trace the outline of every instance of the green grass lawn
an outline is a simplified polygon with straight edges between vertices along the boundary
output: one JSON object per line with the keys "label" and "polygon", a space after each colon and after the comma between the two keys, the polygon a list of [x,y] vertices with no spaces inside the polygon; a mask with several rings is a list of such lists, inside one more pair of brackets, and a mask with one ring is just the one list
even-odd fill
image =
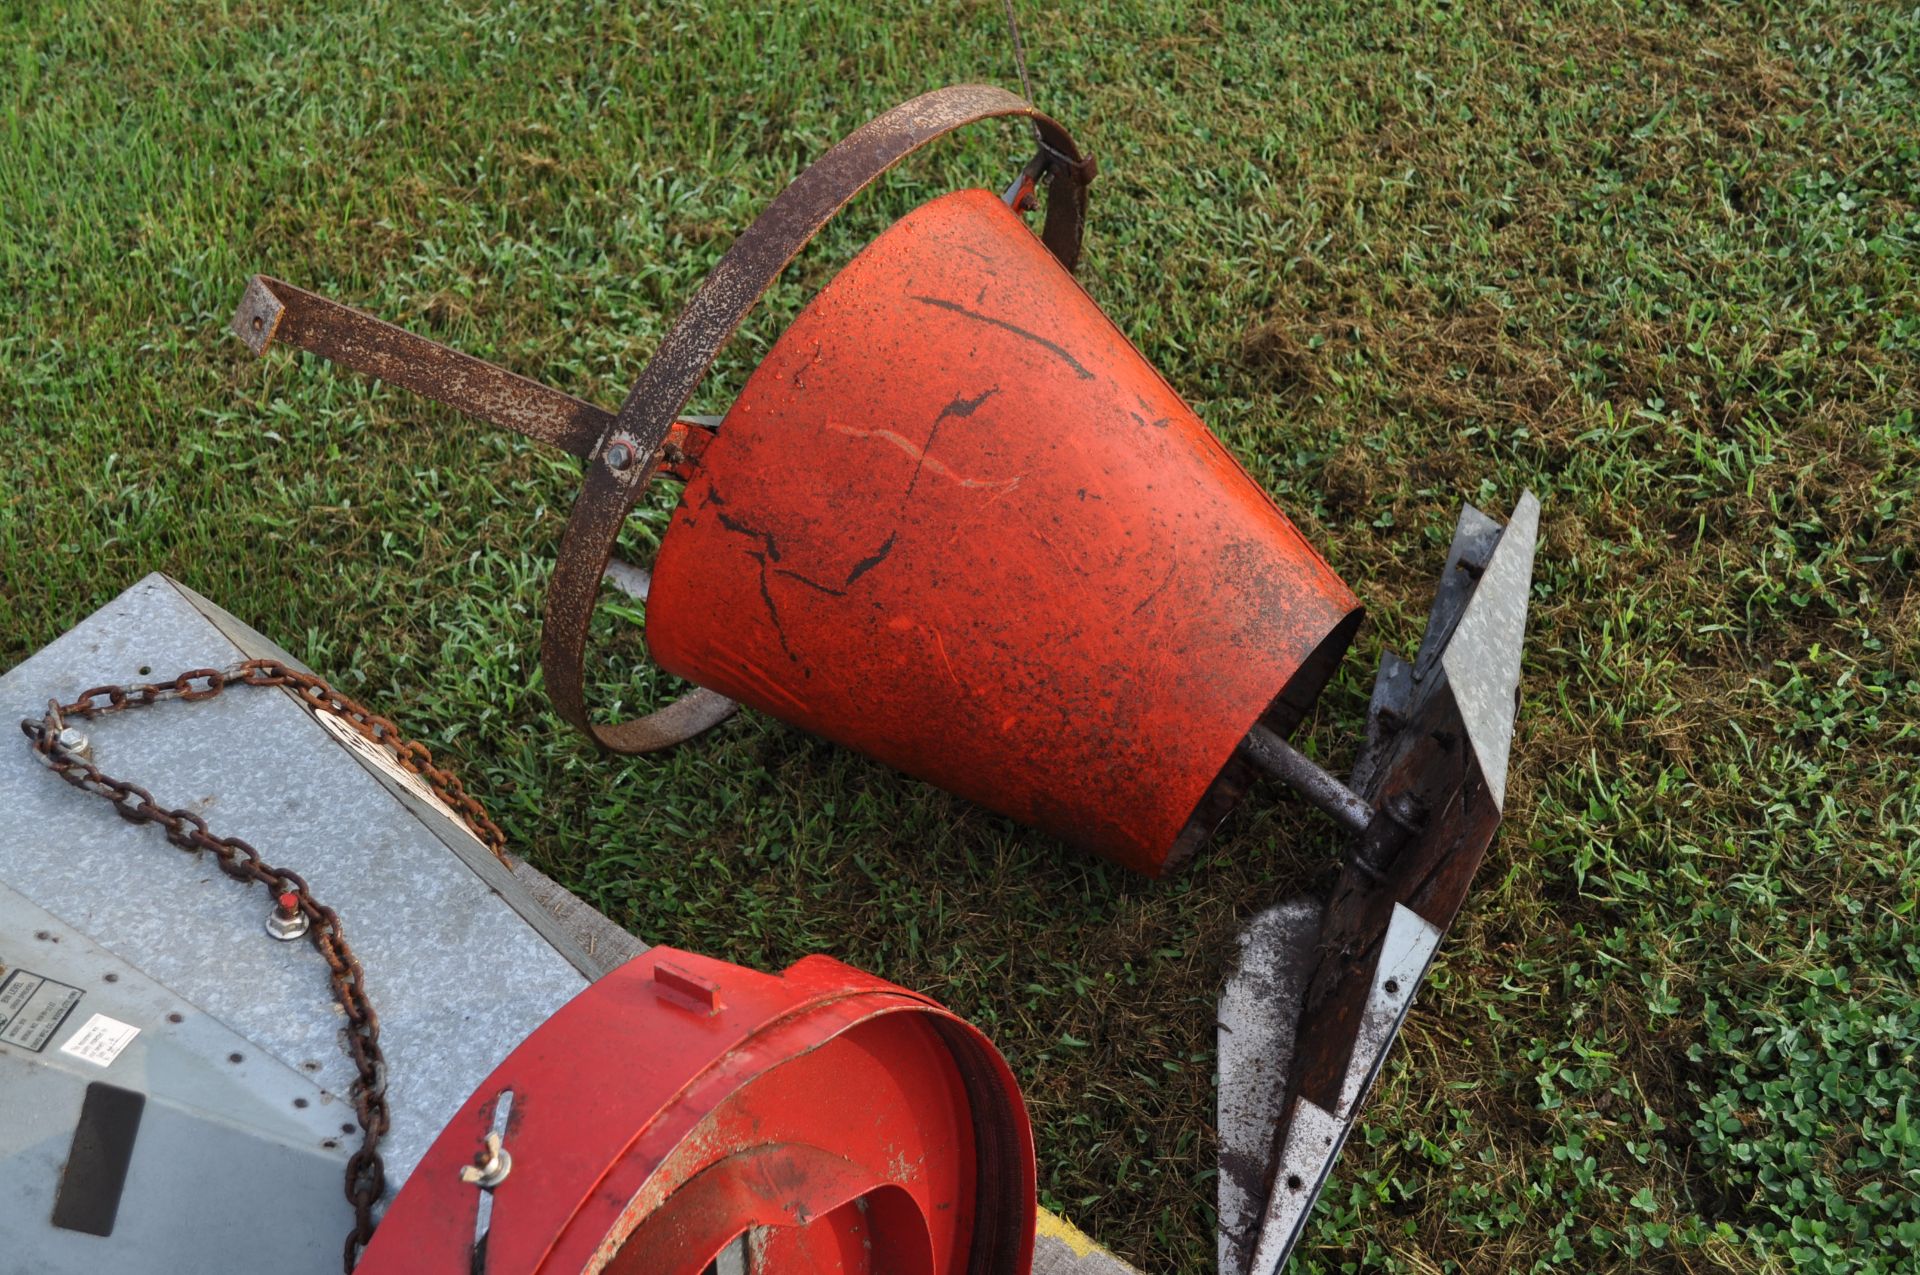
{"label": "green grass lawn", "polygon": [[[1444,4],[1022,5],[1037,95],[1099,155],[1085,283],[1367,601],[1371,619],[1305,735],[1336,766],[1348,760],[1379,649],[1412,650],[1459,501],[1504,511],[1525,485],[1546,501],[1508,819],[1297,1261],[1300,1271],[1914,1271],[1920,1262],[1920,587],[1920,13],[1909,2]],[[1236,929],[1262,904],[1327,881],[1336,835],[1279,789],[1263,788],[1183,876],[1150,884],[755,714],[661,759],[601,757],[554,718],[536,667],[539,607],[577,465],[311,359],[253,360],[223,327],[249,273],[269,270],[605,404],[616,403],[697,281],[776,190],[842,134],[897,100],[953,80],[1015,81],[998,2],[684,4],[13,4],[0,5],[0,666],[16,661],[153,568],[179,575],[429,741],[486,801],[522,852],[645,937],[768,968],[820,950],[939,996],[992,1032],[1026,1083],[1038,1130],[1043,1198],[1148,1271],[1212,1266],[1212,1005]],[[718,412],[802,301],[891,218],[958,183],[1000,187],[1029,149],[1018,128],[990,124],[909,164],[852,208],[771,294],[693,406]],[[600,702],[639,707],[674,689],[641,669],[631,612],[607,606]],[[666,504],[635,521],[629,553],[645,556]]]}

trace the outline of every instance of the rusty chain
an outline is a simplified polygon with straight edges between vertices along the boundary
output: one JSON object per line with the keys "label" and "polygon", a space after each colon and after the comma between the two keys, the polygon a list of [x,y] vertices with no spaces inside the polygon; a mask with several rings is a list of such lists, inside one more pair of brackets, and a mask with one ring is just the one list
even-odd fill
{"label": "rusty chain", "polygon": [[326,681],[273,660],[255,659],[226,670],[194,669],[167,682],[93,687],[68,704],[50,701],[44,718],[20,722],[32,748],[68,783],[111,801],[117,814],[131,822],[162,824],[169,841],[185,850],[211,850],[226,875],[264,885],[278,897],[290,896],[308,922],[307,935],[328,966],[334,995],[346,1018],[345,1049],[358,1074],[352,1095],[363,1138],[345,1169],[345,1192],[356,1217],[343,1254],[346,1271],[352,1271],[374,1230],[373,1209],[385,1189],[385,1169],[378,1148],[390,1125],[385,1060],[379,1044],[379,1018],[366,992],[363,970],[348,944],[338,914],[315,899],[300,874],[266,864],[245,840],[213,834],[203,818],[192,811],[162,807],[145,788],[108,776],[61,738],[68,717],[90,719],[168,700],[196,701],[216,697],[231,684],[292,689],[309,708],[345,719],[367,739],[389,751],[401,767],[425,780],[437,795],[465,819],[479,839],[505,862],[505,835],[454,775],[435,765],[428,748],[402,737],[396,725],[337,692]]}

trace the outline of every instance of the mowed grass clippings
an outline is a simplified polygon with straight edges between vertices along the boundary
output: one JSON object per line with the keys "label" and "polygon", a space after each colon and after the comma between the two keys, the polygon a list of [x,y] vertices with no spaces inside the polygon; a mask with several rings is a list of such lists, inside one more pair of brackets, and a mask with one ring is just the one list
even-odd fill
{"label": "mowed grass clippings", "polygon": [[[1100,158],[1084,282],[1370,604],[1371,621],[1304,738],[1335,766],[1349,761],[1378,652],[1413,648],[1460,500],[1503,514],[1528,485],[1546,501],[1507,821],[1297,1259],[1300,1271],[1900,1272],[1920,1264],[1916,852],[1920,839],[1920,281],[1920,9],[1868,0],[1758,4],[1301,4],[1223,8],[1139,0],[1096,7],[1021,4],[1037,92]],[[893,102],[953,80],[1015,81],[999,3],[419,5],[9,5],[0,17],[0,429],[0,662],[17,662],[148,570],[166,569],[280,640],[455,763],[525,854],[644,937],[771,969],[818,950],[938,995],[995,1035],[1031,1095],[1044,1199],[1148,1271],[1212,1266],[1212,1005],[1239,926],[1264,903],[1326,882],[1339,842],[1285,793],[1263,788],[1183,876],[1150,884],[753,713],[664,758],[602,757],[553,717],[536,668],[539,609],[577,464],[307,357],[251,358],[223,327],[249,273],[272,271],[604,404],[616,403],[699,279],[776,190],[839,137]],[[718,412],[803,300],[891,218],[956,184],[1002,185],[1029,149],[1017,127],[988,125],[911,162],[852,207],[774,289],[693,406]],[[597,701],[632,712],[677,689],[643,666],[633,607],[605,606]],[[673,499],[664,487],[626,549],[648,554]]]}

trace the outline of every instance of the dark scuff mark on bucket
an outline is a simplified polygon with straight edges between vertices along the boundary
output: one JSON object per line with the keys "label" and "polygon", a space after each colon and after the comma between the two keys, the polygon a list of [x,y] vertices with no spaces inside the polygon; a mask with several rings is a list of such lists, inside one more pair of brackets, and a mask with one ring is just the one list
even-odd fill
{"label": "dark scuff mark on bucket", "polygon": [[845,590],[823,584],[799,572],[784,568],[776,568],[776,574],[794,580],[819,592],[834,597],[842,597],[846,596]]}
{"label": "dark scuff mark on bucket", "polygon": [[[775,563],[782,559],[774,534],[751,526],[744,521],[722,512],[717,515],[722,526],[730,532],[761,540],[764,546],[764,555]],[[716,498],[715,503],[726,503]]]}
{"label": "dark scuff mark on bucket", "polygon": [[[779,611],[771,592],[769,578],[769,564],[782,561],[775,533],[760,529],[719,509],[716,515],[722,527],[728,531],[761,542],[763,549],[747,550],[747,556],[758,564],[758,588],[783,651],[796,666],[801,663],[789,643]],[[775,567],[782,573],[830,593],[837,592],[795,572]],[[710,489],[707,504],[724,506],[726,502],[717,491]]]}
{"label": "dark scuff mark on bucket", "polygon": [[1000,387],[996,385],[971,398],[957,397],[947,404],[935,418],[915,465],[903,499],[911,498],[915,490],[927,456],[931,451],[938,436],[942,422],[950,418],[963,419],[970,417],[987,400],[1000,392]]}
{"label": "dark scuff mark on bucket", "polygon": [[1082,380],[1095,379],[1095,374],[1078,361],[1068,350],[1045,337],[995,316],[983,314],[953,302],[929,296],[913,296],[914,301],[962,315],[976,321],[1000,328],[1041,346],[1064,360]]}
{"label": "dark scuff mark on bucket", "polygon": [[897,541],[899,533],[897,528],[872,555],[857,562],[850,571],[844,583],[849,587],[863,575],[884,561],[892,551]]}
{"label": "dark scuff mark on bucket", "polygon": [[771,592],[768,577],[768,556],[760,551],[748,551],[748,556],[759,564],[759,591],[783,651],[794,664],[800,663],[789,643],[779,611]]}
{"label": "dark scuff mark on bucket", "polygon": [[1134,608],[1132,614],[1137,615],[1153,602],[1164,592],[1179,567],[1176,561],[1168,570],[1165,576]]}

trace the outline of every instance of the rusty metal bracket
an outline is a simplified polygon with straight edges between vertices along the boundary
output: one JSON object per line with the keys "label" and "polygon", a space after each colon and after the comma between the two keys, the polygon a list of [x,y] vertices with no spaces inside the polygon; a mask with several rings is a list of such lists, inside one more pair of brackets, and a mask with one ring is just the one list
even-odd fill
{"label": "rusty metal bracket", "polygon": [[249,280],[230,327],[257,357],[277,341],[312,352],[351,369],[394,383],[500,428],[511,430],[586,459],[614,417],[612,412],[293,285],[263,274]]}
{"label": "rusty metal bracket", "polygon": [[[249,280],[230,327],[257,357],[277,342],[315,353],[348,368],[397,384],[497,427],[514,431],[588,460],[616,416],[595,405],[296,286],[259,274]],[[647,752],[684,742],[734,715],[738,703],[706,688],[697,688],[663,708],[634,720],[633,734],[648,743]],[[709,416],[681,416],[669,425],[659,471],[685,482],[719,421]],[[609,557],[602,575],[642,601],[646,590],[632,588],[633,579],[645,580],[646,572]]]}
{"label": "rusty metal bracket", "polygon": [[[1223,1272],[1275,1275],[1291,1252],[1447,929],[1451,926],[1502,817],[1539,510],[1538,499],[1526,492],[1505,528],[1470,506],[1463,509],[1419,653],[1411,665],[1389,653],[1375,685],[1365,744],[1350,789],[1276,738],[1249,738],[1244,754],[1337,818],[1357,841],[1323,909],[1281,904],[1250,925],[1241,965],[1222,1000],[1222,1032],[1234,1030],[1229,1014],[1247,1015],[1248,988],[1286,987],[1299,1009],[1270,1034],[1284,1057],[1235,1060],[1255,1077],[1222,1075],[1221,1256]],[[1248,1110],[1273,1120],[1269,1155],[1261,1157],[1248,1145]],[[1239,1106],[1229,1124],[1228,1089]]]}
{"label": "rusty metal bracket", "polygon": [[[277,342],[314,353],[349,369],[399,385],[498,428],[509,430],[586,459],[615,416],[604,408],[396,326],[374,316],[270,276],[251,277],[229,327],[258,358]],[[682,414],[673,422],[663,449],[661,472],[685,482],[724,418],[713,415]]]}

